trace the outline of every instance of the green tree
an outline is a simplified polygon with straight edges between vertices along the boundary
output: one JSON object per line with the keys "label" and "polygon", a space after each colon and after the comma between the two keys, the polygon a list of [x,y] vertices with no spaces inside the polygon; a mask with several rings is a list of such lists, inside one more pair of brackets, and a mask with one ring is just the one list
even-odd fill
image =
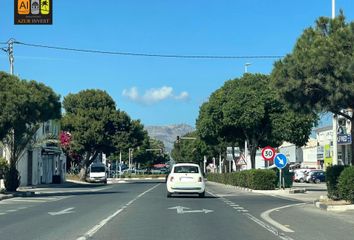
{"label": "green tree", "polygon": [[241,78],[228,81],[219,89],[212,94],[208,102],[202,105],[199,116],[197,120],[197,129],[201,139],[207,142],[214,142],[220,145],[223,143],[232,144],[232,146],[242,146],[242,143],[246,140],[250,149],[251,163],[252,168],[255,168],[255,158],[257,149],[267,145],[278,146],[285,140],[293,143],[299,146],[306,144],[313,125],[316,120],[316,115],[306,115],[293,112],[288,106],[281,101],[271,84],[269,76],[261,74],[246,74]]}
{"label": "green tree", "polygon": [[[22,152],[30,143],[34,141],[33,137],[38,128],[41,123],[51,119],[59,119],[61,115],[61,109],[60,96],[55,93],[52,89],[41,83],[34,81],[25,81],[4,72],[0,72],[0,101],[1,105],[0,118],[0,139],[5,145],[9,147],[11,153],[10,160],[10,168],[9,172],[18,174],[16,168],[16,164],[19,159]],[[6,182],[8,187],[15,191],[19,183],[18,177],[9,176],[10,181]]]}
{"label": "green tree", "polygon": [[72,151],[82,156],[80,163],[81,173],[81,178],[86,180],[87,168],[101,152],[108,154],[114,152],[115,148],[113,140],[114,136],[119,132],[120,128],[124,129],[123,125],[116,121],[118,113],[114,100],[104,91],[100,90],[83,90],[76,94],[69,94],[64,98],[63,105],[65,112],[62,121],[63,130],[70,132],[72,138],[70,147]]}
{"label": "green tree", "polygon": [[[272,73],[272,80],[284,99],[294,108],[298,111],[307,112],[330,112],[342,116],[350,121],[352,127],[354,124],[354,115],[344,110],[354,110],[354,52],[353,48],[354,36],[354,22],[347,23],[342,12],[339,16],[333,20],[325,17],[320,17],[316,22],[316,26],[305,29],[297,41],[291,54],[289,54],[283,59],[275,63],[274,69]],[[351,130],[351,135],[354,136],[354,126]],[[352,155],[352,165],[354,165],[354,154]],[[354,153],[354,141],[351,147]]]}
{"label": "green tree", "polygon": [[195,163],[201,165],[203,164],[204,156],[216,156],[218,153],[213,145],[208,145],[203,141],[199,137],[197,131],[193,131],[184,135],[180,137],[180,141],[174,143],[174,147],[172,150],[171,155],[175,162],[188,162]]}

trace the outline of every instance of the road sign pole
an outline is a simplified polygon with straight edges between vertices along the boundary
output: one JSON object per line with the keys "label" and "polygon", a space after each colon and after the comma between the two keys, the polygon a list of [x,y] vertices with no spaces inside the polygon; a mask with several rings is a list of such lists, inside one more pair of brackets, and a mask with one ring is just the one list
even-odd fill
{"label": "road sign pole", "polygon": [[279,189],[283,188],[281,187],[282,183],[281,185],[282,182],[281,180],[282,178],[282,169],[279,169]]}

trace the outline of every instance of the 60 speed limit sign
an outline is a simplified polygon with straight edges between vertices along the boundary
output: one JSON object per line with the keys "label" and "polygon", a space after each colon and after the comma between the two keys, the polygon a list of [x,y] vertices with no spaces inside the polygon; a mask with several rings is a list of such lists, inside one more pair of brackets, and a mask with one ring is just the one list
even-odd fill
{"label": "60 speed limit sign", "polygon": [[262,149],[262,156],[264,159],[264,160],[268,161],[273,160],[273,159],[275,155],[275,149],[269,146],[268,146]]}

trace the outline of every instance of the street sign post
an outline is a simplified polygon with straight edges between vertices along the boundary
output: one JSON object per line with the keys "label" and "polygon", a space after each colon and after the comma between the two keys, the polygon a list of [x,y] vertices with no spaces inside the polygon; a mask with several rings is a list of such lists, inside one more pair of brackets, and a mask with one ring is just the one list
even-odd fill
{"label": "street sign post", "polygon": [[281,153],[277,153],[279,154],[276,154],[274,159],[274,163],[279,170],[279,188],[282,188],[282,170],[287,164],[287,159],[285,155]]}
{"label": "street sign post", "polygon": [[262,151],[262,156],[265,161],[269,161],[274,159],[275,153],[275,149],[269,146],[267,146],[263,148]]}

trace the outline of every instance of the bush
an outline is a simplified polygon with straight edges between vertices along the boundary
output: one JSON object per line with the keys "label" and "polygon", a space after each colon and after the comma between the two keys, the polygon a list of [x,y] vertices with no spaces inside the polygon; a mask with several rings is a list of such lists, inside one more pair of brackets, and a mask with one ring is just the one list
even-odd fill
{"label": "bush", "polygon": [[252,169],[254,170],[249,170],[237,172],[230,173],[214,174],[208,174],[207,177],[208,180],[220,183],[236,186],[254,189],[257,190],[271,190],[275,189],[276,174],[273,170],[257,169],[258,170]]}
{"label": "bush", "polygon": [[339,165],[335,165],[333,166],[327,167],[326,172],[326,180],[328,195],[329,198],[336,200],[340,199],[339,191],[337,186],[338,184],[338,179],[342,171],[344,170],[345,166]]}
{"label": "bush", "polygon": [[9,166],[8,162],[3,158],[0,157],[0,179],[3,179],[7,170],[8,170]]}
{"label": "bush", "polygon": [[348,201],[352,203],[354,203],[354,165],[343,170],[340,175],[339,178],[337,187],[340,198]]}
{"label": "bush", "polygon": [[20,184],[20,178],[19,173],[16,168],[15,166],[10,166],[10,167],[5,173],[5,175],[4,184],[7,191],[16,191]]}
{"label": "bush", "polygon": [[274,181],[276,178],[276,174],[274,171],[270,170],[263,170],[260,169],[256,170],[251,170],[252,178],[251,176],[250,188],[257,190],[272,190],[275,188]]}

